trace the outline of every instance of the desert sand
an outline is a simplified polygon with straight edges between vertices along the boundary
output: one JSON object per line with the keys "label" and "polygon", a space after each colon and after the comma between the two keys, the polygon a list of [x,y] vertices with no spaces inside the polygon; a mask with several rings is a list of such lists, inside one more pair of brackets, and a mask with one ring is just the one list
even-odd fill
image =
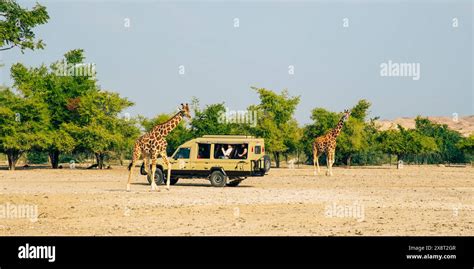
{"label": "desert sand", "polygon": [[144,176],[135,175],[135,182],[130,193],[126,191],[127,168],[117,166],[109,170],[61,169],[33,168],[14,171],[0,170],[0,204],[5,209],[24,205],[37,206],[37,219],[9,215],[4,213],[0,220],[0,235],[258,235],[320,235],[324,236],[369,235],[474,235],[474,167],[406,166],[398,171],[394,166],[370,167],[334,168],[334,177],[322,175],[314,176],[312,168],[308,166],[292,169],[272,169],[268,175],[262,178],[249,178],[236,187],[214,188],[204,179],[182,180],[168,191],[162,185],[159,192],[152,192]]}

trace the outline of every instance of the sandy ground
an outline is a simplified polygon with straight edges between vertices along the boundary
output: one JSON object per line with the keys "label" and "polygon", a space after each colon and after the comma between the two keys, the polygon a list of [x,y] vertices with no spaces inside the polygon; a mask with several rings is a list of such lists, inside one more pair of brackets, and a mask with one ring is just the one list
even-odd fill
{"label": "sandy ground", "polygon": [[[159,192],[151,192],[145,177],[136,175],[131,192],[126,192],[127,169],[119,167],[104,171],[76,169],[53,170],[49,169],[33,169],[13,171],[0,170],[0,235],[470,235],[474,235],[474,167],[405,166],[401,171],[392,167],[334,168],[334,177],[314,176],[311,167],[296,169],[272,169],[269,175],[262,178],[248,178],[238,187],[214,188],[204,179],[182,180],[168,191],[162,185]],[[24,215],[20,215],[21,206],[31,211],[23,211]]]}

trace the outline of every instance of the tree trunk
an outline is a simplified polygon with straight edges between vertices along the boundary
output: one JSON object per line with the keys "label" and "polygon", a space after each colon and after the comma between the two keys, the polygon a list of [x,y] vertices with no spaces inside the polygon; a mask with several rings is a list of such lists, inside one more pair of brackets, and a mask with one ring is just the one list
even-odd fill
{"label": "tree trunk", "polygon": [[280,153],[278,152],[274,152],[275,161],[276,165],[276,168],[279,168],[280,166],[280,160],[279,156],[280,158]]}
{"label": "tree trunk", "polygon": [[121,153],[119,155],[119,161],[121,166],[123,166],[123,163],[124,155],[125,154]]}
{"label": "tree trunk", "polygon": [[60,151],[58,150],[53,150],[49,152],[49,156],[52,168],[55,169],[57,169],[59,166],[59,159]]}
{"label": "tree trunk", "polygon": [[400,169],[400,157],[401,156],[397,155],[397,169]]}
{"label": "tree trunk", "polygon": [[8,164],[9,170],[15,170],[15,167],[18,160],[22,153],[16,150],[8,150],[7,152]]}
{"label": "tree trunk", "polygon": [[300,154],[298,149],[297,152],[297,165],[299,169],[300,161]]}
{"label": "tree trunk", "polygon": [[105,154],[103,153],[95,153],[97,165],[98,170],[99,169],[103,169],[104,167],[104,160]]}
{"label": "tree trunk", "polygon": [[351,163],[352,155],[350,155],[347,157],[346,164],[349,168],[351,165]]}

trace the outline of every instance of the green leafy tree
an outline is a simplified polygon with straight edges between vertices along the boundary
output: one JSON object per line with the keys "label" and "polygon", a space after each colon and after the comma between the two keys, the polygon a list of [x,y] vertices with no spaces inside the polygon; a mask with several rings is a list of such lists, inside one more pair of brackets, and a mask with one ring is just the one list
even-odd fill
{"label": "green leafy tree", "polygon": [[400,168],[398,164],[400,160],[402,160],[410,155],[417,155],[421,154],[424,155],[433,153],[439,150],[434,139],[430,137],[424,135],[414,129],[406,129],[399,125],[398,126],[398,130],[392,130],[382,131],[377,139],[380,143],[380,149],[384,152],[397,157],[397,168]]}
{"label": "green leafy tree", "polygon": [[463,139],[457,143],[457,147],[462,151],[468,156],[469,156],[471,161],[472,161],[474,153],[474,134],[472,134],[468,137]]}
{"label": "green leafy tree", "polygon": [[123,110],[134,104],[125,98],[121,98],[119,94],[100,90],[102,91],[93,91],[88,93],[81,97],[81,101],[77,109],[79,116],[79,121],[76,123],[66,123],[66,129],[75,139],[77,144],[76,149],[80,151],[90,152],[95,155],[98,169],[102,169],[105,167],[104,162],[106,157],[114,153],[114,151],[121,148],[129,141],[127,135],[132,134],[138,134],[138,131],[134,131],[132,122],[127,126],[128,132],[122,133],[127,122],[120,118],[119,115]]}
{"label": "green leafy tree", "polygon": [[390,156],[395,155],[397,158],[397,168],[400,168],[398,162],[403,156],[406,151],[405,149],[406,145],[403,136],[399,130],[389,129],[390,130],[381,131],[378,135],[376,139],[378,143],[379,150],[390,155]]}
{"label": "green leafy tree", "polygon": [[347,165],[350,167],[353,155],[359,153],[363,152],[368,145],[368,143],[365,130],[366,131],[365,127],[366,123],[358,119],[354,118],[349,118],[345,124],[341,133],[337,140],[336,156],[340,156]]}
{"label": "green leafy tree", "polygon": [[449,129],[447,125],[434,123],[427,118],[417,117],[415,120],[415,128],[417,131],[425,136],[430,137],[434,139],[437,145],[438,149],[437,154],[433,156],[439,156],[432,161],[434,162],[438,162],[457,163],[465,161],[465,157],[463,152],[457,145],[462,141],[463,137],[459,132]]}
{"label": "green leafy tree", "polygon": [[121,166],[123,163],[124,159],[131,159],[133,152],[133,147],[136,140],[140,134],[139,124],[138,119],[134,118],[116,118],[116,131],[121,135],[117,141],[116,141],[114,146],[114,150],[112,154],[115,158],[119,160]]}
{"label": "green leafy tree", "polygon": [[91,92],[97,91],[96,81],[87,76],[68,76],[60,72],[61,65],[65,62],[69,65],[73,66],[77,64],[82,64],[84,60],[83,50],[77,49],[66,53],[63,60],[59,60],[51,64],[49,68],[44,65],[37,67],[28,68],[19,63],[16,64],[11,67],[11,75],[14,81],[14,86],[26,97],[34,96],[46,104],[49,111],[50,119],[48,126],[49,136],[51,137],[50,142],[44,149],[48,152],[50,159],[53,168],[58,168],[59,164],[60,154],[70,152],[76,147],[76,141],[66,129],[70,124],[76,124],[80,122],[80,115],[77,110],[81,102],[81,97]]}
{"label": "green leafy tree", "polygon": [[42,40],[36,40],[33,30],[36,26],[44,24],[48,21],[49,17],[45,7],[37,4],[30,10],[23,8],[17,3],[14,1],[2,0],[0,3],[0,51],[8,50],[17,47],[23,52],[26,49],[43,49],[44,47]]}
{"label": "green leafy tree", "polygon": [[338,138],[337,149],[338,153],[336,156],[340,155],[345,163],[349,166],[351,165],[352,157],[356,154],[366,152],[368,145],[368,129],[366,119],[369,113],[369,109],[371,105],[367,100],[361,99],[351,110],[351,115],[348,121],[345,123],[341,133]]}
{"label": "green leafy tree", "polygon": [[199,109],[199,107],[195,107],[194,111],[194,115],[191,121],[191,130],[194,137],[199,137],[205,135],[227,135],[232,133],[232,128],[231,124],[226,122],[223,116],[226,111],[226,109],[223,103],[218,104],[214,104],[208,105],[203,109]]}
{"label": "green leafy tree", "polygon": [[267,89],[252,87],[252,89],[256,91],[260,99],[260,104],[249,108],[249,110],[257,109],[257,126],[251,130],[256,136],[265,138],[266,150],[273,154],[276,167],[280,167],[280,158],[281,154],[285,154],[289,149],[289,145],[296,142],[293,140],[297,137],[294,136],[295,128],[294,113],[300,100],[299,96],[294,97],[289,95],[288,91],[284,90],[279,94]]}
{"label": "green leafy tree", "polygon": [[46,106],[41,101],[33,97],[25,97],[14,93],[8,89],[0,89],[0,151],[6,154],[8,159],[8,165],[10,170],[14,170],[18,159],[26,152],[32,149],[40,148],[47,144],[49,139],[46,128],[48,121],[48,114]]}

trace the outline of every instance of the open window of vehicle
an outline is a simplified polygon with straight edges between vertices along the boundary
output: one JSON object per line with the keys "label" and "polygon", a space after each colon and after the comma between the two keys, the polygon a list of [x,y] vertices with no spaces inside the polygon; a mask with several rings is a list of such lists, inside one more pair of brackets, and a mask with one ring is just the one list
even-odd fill
{"label": "open window of vehicle", "polygon": [[176,153],[173,158],[177,160],[178,159],[189,159],[190,157],[190,153],[191,149],[189,148],[180,148]]}
{"label": "open window of vehicle", "polygon": [[209,144],[199,143],[198,146],[197,159],[210,159],[211,153],[211,144]]}

